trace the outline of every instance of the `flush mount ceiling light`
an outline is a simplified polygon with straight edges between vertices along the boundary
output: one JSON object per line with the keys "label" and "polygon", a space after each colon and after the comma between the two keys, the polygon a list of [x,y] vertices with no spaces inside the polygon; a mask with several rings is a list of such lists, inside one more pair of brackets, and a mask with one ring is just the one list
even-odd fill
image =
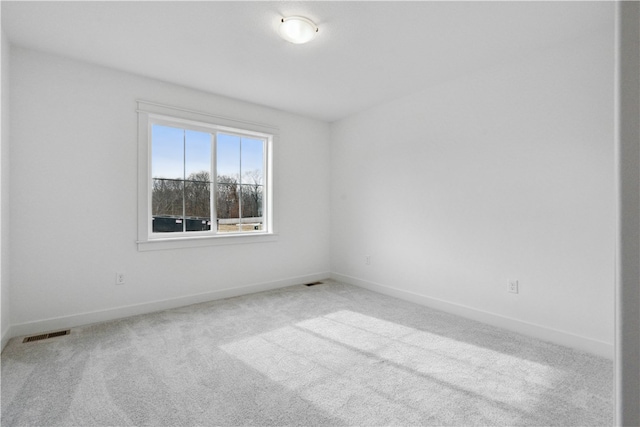
{"label": "flush mount ceiling light", "polygon": [[310,20],[303,17],[296,16],[294,17],[282,18],[281,21],[278,32],[282,38],[292,43],[299,44],[306,43],[313,39],[318,31],[318,27]]}

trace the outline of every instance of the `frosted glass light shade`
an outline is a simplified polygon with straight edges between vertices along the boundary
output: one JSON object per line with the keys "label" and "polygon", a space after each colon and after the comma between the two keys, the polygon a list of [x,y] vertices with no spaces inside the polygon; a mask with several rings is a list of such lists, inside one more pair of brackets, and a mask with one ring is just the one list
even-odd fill
{"label": "frosted glass light shade", "polygon": [[302,17],[288,17],[281,20],[278,32],[282,38],[292,43],[299,44],[306,43],[313,39],[318,31],[317,26],[309,19]]}

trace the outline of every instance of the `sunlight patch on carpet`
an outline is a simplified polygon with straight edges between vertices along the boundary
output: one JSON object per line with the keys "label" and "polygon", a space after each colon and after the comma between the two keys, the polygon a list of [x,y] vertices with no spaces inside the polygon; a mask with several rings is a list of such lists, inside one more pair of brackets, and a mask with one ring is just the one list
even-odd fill
{"label": "sunlight patch on carpet", "polygon": [[543,364],[347,310],[342,310],[221,346],[220,348],[272,380],[293,390],[313,404],[345,420],[367,419],[373,410],[386,423],[412,423],[428,418],[445,420],[462,407],[469,407],[473,414],[475,423],[500,419],[506,422],[541,421],[535,411],[546,392],[563,379],[564,372]]}

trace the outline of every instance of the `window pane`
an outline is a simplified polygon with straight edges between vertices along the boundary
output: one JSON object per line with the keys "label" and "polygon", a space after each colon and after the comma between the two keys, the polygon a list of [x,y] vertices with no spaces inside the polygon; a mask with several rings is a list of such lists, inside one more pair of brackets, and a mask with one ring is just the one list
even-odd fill
{"label": "window pane", "polygon": [[218,189],[216,202],[218,223],[218,231],[223,232],[229,232],[238,231],[240,201],[239,186],[234,178],[225,178],[222,183],[219,180],[217,187]]}
{"label": "window pane", "polygon": [[211,160],[211,135],[210,133],[187,130],[185,132],[185,173],[186,179],[210,182]]}
{"label": "window pane", "polygon": [[206,182],[185,181],[185,213],[187,220],[186,227],[186,231],[199,231],[210,230],[211,223],[210,206],[210,183]]}
{"label": "window pane", "polygon": [[263,186],[259,185],[248,185],[246,184],[241,186],[242,208],[242,231],[248,231],[263,230]]}
{"label": "window pane", "polygon": [[264,142],[263,140],[247,138],[242,138],[241,151],[242,183],[245,184],[263,184],[263,160]]}
{"label": "window pane", "polygon": [[220,182],[228,181],[230,179],[235,179],[237,183],[240,177],[240,137],[236,136],[219,133],[217,136],[216,149],[217,147],[216,158],[216,169],[219,183]]}
{"label": "window pane", "polygon": [[242,214],[244,219],[250,219],[255,222],[262,222],[263,187],[260,185],[242,185]]}
{"label": "window pane", "polygon": [[153,179],[152,198],[152,210],[153,232],[183,232],[183,194],[184,182],[180,180],[166,179]]}
{"label": "window pane", "polygon": [[173,179],[180,178],[184,178],[184,130],[172,127],[157,125],[152,125],[152,178],[168,178]]}

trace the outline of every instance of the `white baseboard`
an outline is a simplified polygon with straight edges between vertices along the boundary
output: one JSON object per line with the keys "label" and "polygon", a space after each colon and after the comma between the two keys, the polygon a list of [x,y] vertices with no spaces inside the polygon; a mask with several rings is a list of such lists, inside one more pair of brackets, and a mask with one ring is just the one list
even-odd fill
{"label": "white baseboard", "polygon": [[8,326],[2,333],[1,342],[2,350],[12,337],[27,335],[80,326],[199,303],[233,297],[321,280],[330,277],[335,280],[408,301],[508,330],[537,338],[542,340],[577,349],[611,359],[615,356],[613,344],[530,323],[466,306],[426,296],[338,273],[323,272],[307,275],[219,290],[176,298],[113,308],[104,310],[46,319]]}
{"label": "white baseboard", "polygon": [[2,334],[2,345],[12,337],[42,333],[59,329],[65,329],[153,312],[205,302],[270,290],[317,281],[330,277],[330,272],[313,274],[242,286],[175,298],[113,308],[104,310],[46,319],[12,325],[6,335]]}
{"label": "white baseboard", "polygon": [[383,294],[453,314],[473,320],[556,344],[580,350],[613,360],[614,356],[614,348],[613,344],[530,323],[443,300],[422,295],[338,273],[332,273],[331,278],[338,281],[360,287]]}

